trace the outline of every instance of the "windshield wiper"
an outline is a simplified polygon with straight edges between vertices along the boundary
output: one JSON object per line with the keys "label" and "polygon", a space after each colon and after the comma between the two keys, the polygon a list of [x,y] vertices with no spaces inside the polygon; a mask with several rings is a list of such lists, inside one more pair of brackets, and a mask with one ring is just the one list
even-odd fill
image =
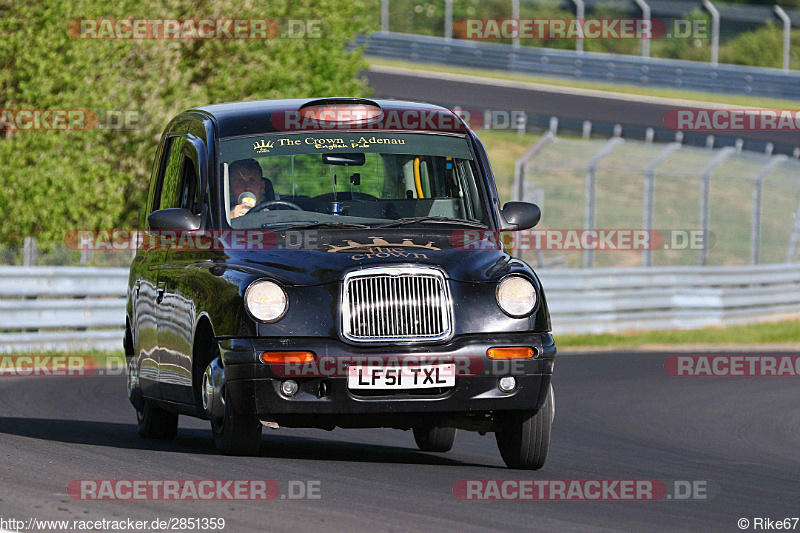
{"label": "windshield wiper", "polygon": [[417,217],[409,217],[401,218],[389,223],[377,226],[374,228],[385,228],[398,227],[418,223],[430,223],[453,224],[467,225],[473,227],[488,228],[488,226],[480,222],[464,219],[441,216],[421,216]]}
{"label": "windshield wiper", "polygon": [[334,228],[335,229],[368,229],[370,226],[364,224],[332,222],[315,222],[313,223],[309,223],[293,224],[289,223],[283,224],[276,228],[276,225],[272,225],[266,224],[261,227],[265,229],[279,229],[283,230],[288,229],[294,230],[299,229]]}

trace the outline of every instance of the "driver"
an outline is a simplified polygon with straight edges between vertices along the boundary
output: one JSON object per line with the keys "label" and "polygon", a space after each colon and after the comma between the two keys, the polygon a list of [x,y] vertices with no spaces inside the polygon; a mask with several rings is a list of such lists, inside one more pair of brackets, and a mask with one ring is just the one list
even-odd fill
{"label": "driver", "polygon": [[263,177],[262,169],[258,162],[253,158],[234,161],[229,167],[230,191],[231,218],[235,218],[246,214],[249,210],[251,206],[238,203],[238,199],[243,192],[253,192],[258,199],[257,203],[275,199],[274,189],[272,183],[269,179]]}

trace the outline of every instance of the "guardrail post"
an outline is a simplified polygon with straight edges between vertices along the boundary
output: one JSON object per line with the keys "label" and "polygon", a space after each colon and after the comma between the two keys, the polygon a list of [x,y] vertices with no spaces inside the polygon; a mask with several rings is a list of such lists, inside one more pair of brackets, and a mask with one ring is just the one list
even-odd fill
{"label": "guardrail post", "polygon": [[[650,20],[651,14],[650,6],[643,0],[634,0],[638,6],[642,9],[642,15],[643,19],[647,20],[649,24],[650,35],[652,36],[652,21]],[[641,43],[641,54],[643,57],[650,58],[650,38],[642,38]]]}
{"label": "guardrail post", "polygon": [[710,217],[710,180],[713,170],[720,165],[731,155],[735,153],[735,149],[731,147],[725,147],[708,163],[701,169],[702,181],[701,188],[700,217],[701,229],[703,237],[703,245],[699,252],[699,266],[705,266],[707,262],[708,248],[708,240]]}
{"label": "guardrail post", "polygon": [[512,18],[517,21],[517,26],[518,30],[512,42],[512,47],[516,49],[520,47],[520,33],[519,28],[520,8],[520,4],[519,0],[512,0]]}
{"label": "guardrail post", "polygon": [[762,188],[764,178],[774,171],[778,166],[788,159],[786,155],[780,154],[771,158],[770,162],[761,169],[757,174],[754,180],[752,216],[751,241],[750,264],[755,265],[759,263],[760,247]]}
{"label": "guardrail post", "polygon": [[445,39],[452,40],[453,18],[453,0],[445,0],[445,18],[444,22],[445,26],[444,29]]}
{"label": "guardrail post", "polygon": [[[595,226],[595,203],[596,173],[597,167],[600,161],[609,154],[615,147],[624,142],[624,139],[620,137],[614,137],[605,143],[602,148],[591,157],[587,164],[586,188],[585,197],[585,230],[593,230]],[[593,249],[585,249],[583,257],[584,268],[591,268],[593,265]]]}
{"label": "guardrail post", "polygon": [[23,243],[23,266],[34,266],[36,262],[37,251],[36,238],[32,237],[25,237]]}
{"label": "guardrail post", "polygon": [[381,0],[381,28],[383,32],[389,32],[389,0]]}
{"label": "guardrail post", "polygon": [[[679,143],[670,143],[664,148],[648,163],[645,173],[644,202],[644,229],[649,232],[653,229],[654,193],[655,169],[667,160],[671,154],[680,149],[682,145]],[[652,266],[652,252],[649,246],[643,251],[642,266]],[[648,243],[653,242],[649,238]]]}
{"label": "guardrail post", "polygon": [[774,10],[783,23],[783,69],[785,72],[789,72],[790,56],[791,23],[791,20],[783,9],[779,5],[774,5]]}
{"label": "guardrail post", "polygon": [[576,39],[576,50],[579,54],[583,54],[584,48],[583,22],[585,15],[585,5],[584,0],[572,0],[576,7],[576,18],[580,20],[578,27],[580,28],[579,35]]}
{"label": "guardrail post", "polygon": [[709,0],[702,0],[703,5],[709,12],[712,18],[712,32],[711,39],[712,37],[711,50],[711,63],[714,67],[718,65],[719,47],[720,19],[719,12]]}

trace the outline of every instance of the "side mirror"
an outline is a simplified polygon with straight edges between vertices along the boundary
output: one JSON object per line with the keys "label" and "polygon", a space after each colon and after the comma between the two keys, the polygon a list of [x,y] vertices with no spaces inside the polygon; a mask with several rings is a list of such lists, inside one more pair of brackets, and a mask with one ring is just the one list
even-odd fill
{"label": "side mirror", "polygon": [[175,230],[194,231],[200,229],[201,221],[200,217],[187,209],[181,208],[169,208],[155,211],[148,216],[149,227],[154,230]]}
{"label": "side mirror", "polygon": [[534,204],[526,202],[513,201],[505,204],[502,209],[502,214],[505,220],[512,229],[522,230],[532,228],[536,226],[540,220],[541,216],[540,208]]}

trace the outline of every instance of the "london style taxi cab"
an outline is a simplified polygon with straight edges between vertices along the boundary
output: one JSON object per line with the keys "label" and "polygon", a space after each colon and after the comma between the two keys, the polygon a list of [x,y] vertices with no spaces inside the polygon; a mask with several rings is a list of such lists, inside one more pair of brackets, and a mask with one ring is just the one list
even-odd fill
{"label": "london style taxi cab", "polygon": [[532,228],[541,217],[537,205],[510,201],[501,208],[486,151],[476,134],[452,111],[436,106],[407,102],[341,98],[309,100],[274,100],[212,105],[183,112],[170,122],[158,147],[143,222],[144,239],[130,268],[125,336],[129,398],[136,410],[139,434],[148,438],[174,438],[180,414],[208,419],[218,448],[226,454],[255,454],[260,450],[262,427],[347,428],[384,427],[411,430],[421,451],[450,451],[458,429],[494,433],[501,456],[510,468],[540,469],[546,460],[554,411],[551,377],[556,353],[545,296],[537,276],[527,264],[511,256],[497,233]]}

